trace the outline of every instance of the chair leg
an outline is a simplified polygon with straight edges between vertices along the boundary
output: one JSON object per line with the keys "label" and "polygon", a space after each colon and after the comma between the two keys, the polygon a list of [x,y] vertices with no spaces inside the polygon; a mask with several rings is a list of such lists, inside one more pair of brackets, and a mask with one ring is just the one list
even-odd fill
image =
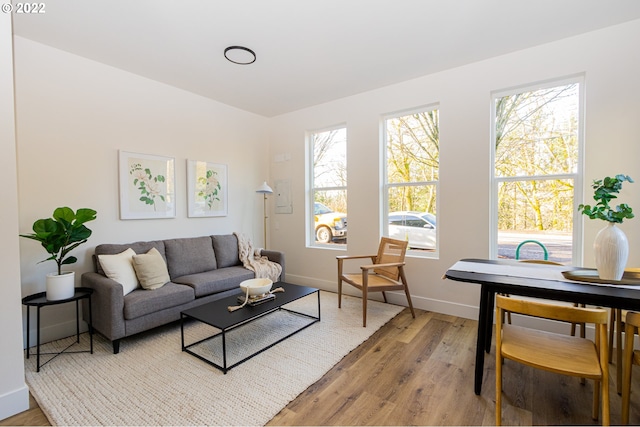
{"label": "chair leg", "polygon": [[404,289],[408,304],[413,317],[415,320],[415,312],[413,307],[410,293],[404,271],[404,268],[401,267],[399,270],[400,272],[400,277],[402,282],[404,286]]}
{"label": "chair leg", "polygon": [[342,281],[339,276],[338,281],[338,308],[341,308],[341,304],[342,288]]}
{"label": "chair leg", "polygon": [[616,390],[619,395],[623,394],[622,393],[622,354],[623,350],[622,339],[622,309],[616,309],[616,321],[615,325],[616,329]]}
{"label": "chair leg", "polygon": [[632,363],[634,344],[635,327],[626,324],[625,333],[625,341],[623,363],[623,375],[622,398],[622,407],[621,424],[627,425],[629,422],[629,415],[630,397],[631,387],[632,367]]}
{"label": "chair leg", "polygon": [[388,302],[387,299],[386,294],[383,290],[383,292],[381,292],[383,297],[384,302],[386,303]]}
{"label": "chair leg", "polygon": [[367,286],[363,286],[362,294],[363,314],[363,327],[366,327],[367,309],[368,294],[368,290]]}

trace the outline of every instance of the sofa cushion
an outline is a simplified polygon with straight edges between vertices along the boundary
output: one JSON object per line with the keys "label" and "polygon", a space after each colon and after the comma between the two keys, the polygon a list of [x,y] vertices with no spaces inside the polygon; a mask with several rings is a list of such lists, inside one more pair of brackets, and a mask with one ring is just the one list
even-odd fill
{"label": "sofa cushion", "polygon": [[217,235],[211,236],[212,238],[217,264],[217,268],[221,268],[239,265],[242,265],[239,256],[238,241],[236,235],[230,234],[232,235]]}
{"label": "sofa cushion", "polygon": [[130,247],[121,253],[109,255],[105,254],[98,255],[98,258],[104,270],[105,275],[109,278],[121,284],[123,289],[123,294],[126,295],[139,287],[139,282],[132,264],[132,259],[135,253]]}
{"label": "sofa cushion", "polygon": [[125,296],[124,301],[124,319],[133,319],[169,308],[181,305],[191,301],[195,299],[194,291],[191,287],[170,282],[160,288],[152,291],[143,289],[138,289]]}
{"label": "sofa cushion", "polygon": [[239,266],[234,266],[205,272],[197,274],[187,275],[173,279],[173,282],[190,286],[194,289],[196,298],[198,298],[212,294],[235,288],[239,288],[240,281],[251,279],[255,277],[254,272]]}
{"label": "sofa cushion", "polygon": [[190,274],[194,274],[217,269],[216,260],[211,237],[209,236],[184,238],[165,240],[165,251],[169,273],[172,279],[178,277]]}
{"label": "sofa cushion", "polygon": [[164,242],[160,240],[158,241],[143,241],[126,244],[101,244],[96,247],[94,260],[96,261],[95,270],[98,273],[105,275],[105,273],[99,261],[98,256],[102,254],[112,255],[120,253],[130,248],[137,254],[145,254],[152,248],[156,248],[166,261]]}
{"label": "sofa cushion", "polygon": [[167,266],[165,260],[155,248],[151,248],[146,254],[134,255],[132,259],[134,269],[142,288],[152,290],[159,288],[170,281]]}

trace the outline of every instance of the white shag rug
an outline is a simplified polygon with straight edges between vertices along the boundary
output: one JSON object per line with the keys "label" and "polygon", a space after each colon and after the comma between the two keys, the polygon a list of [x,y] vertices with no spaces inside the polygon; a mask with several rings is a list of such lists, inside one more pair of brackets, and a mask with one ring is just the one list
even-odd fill
{"label": "white shag rug", "polygon": [[[30,390],[52,425],[264,425],[292,400],[319,379],[340,360],[401,311],[404,307],[370,301],[368,305],[367,328],[362,327],[362,301],[358,298],[343,296],[342,310],[337,308],[337,294],[321,291],[321,320],[224,374],[219,370],[181,350],[179,322],[122,341],[120,354],[113,355],[111,343],[99,335],[94,335],[94,353],[77,353],[61,355],[35,372],[35,356],[25,359],[26,380]],[[242,327],[227,335],[228,357],[232,363],[248,355],[252,346],[261,346],[263,337],[286,333],[309,319],[279,311]],[[187,344],[212,334],[215,330],[198,322],[188,322],[185,327],[185,340]],[[313,294],[286,306],[301,312],[317,315],[317,296]],[[214,339],[193,350],[214,358],[221,352],[220,340]],[[74,340],[74,336],[43,345],[40,352],[55,351],[64,348]],[[84,332],[80,343],[69,350],[89,349],[89,336]],[[49,356],[41,356],[43,362]]]}

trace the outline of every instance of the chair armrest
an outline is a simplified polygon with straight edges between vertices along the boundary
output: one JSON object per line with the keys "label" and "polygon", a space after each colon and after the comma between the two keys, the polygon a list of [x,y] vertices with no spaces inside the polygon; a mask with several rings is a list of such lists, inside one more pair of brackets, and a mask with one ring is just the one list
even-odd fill
{"label": "chair armrest", "polygon": [[[82,286],[95,290],[91,296],[92,326],[110,340],[120,339],[126,335],[124,323],[124,301],[123,288],[121,284],[98,273],[92,272],[82,273],[81,282]],[[88,322],[88,299],[83,300],[83,318]]]}
{"label": "chair armrest", "polygon": [[379,268],[394,267],[401,267],[405,265],[405,262],[400,262],[396,263],[390,263],[378,264],[364,265],[360,267],[363,270],[367,270]]}
{"label": "chair armrest", "polygon": [[345,255],[339,255],[341,256],[336,256],[337,259],[343,259],[341,260],[348,259],[357,259],[370,258],[375,259],[377,255],[351,255],[353,256]]}

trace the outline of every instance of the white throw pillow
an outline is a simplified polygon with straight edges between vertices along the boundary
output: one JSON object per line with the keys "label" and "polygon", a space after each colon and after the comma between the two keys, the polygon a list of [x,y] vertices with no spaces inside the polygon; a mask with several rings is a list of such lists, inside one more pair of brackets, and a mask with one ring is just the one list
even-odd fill
{"label": "white throw pillow", "polygon": [[126,251],[113,255],[98,255],[99,262],[107,277],[111,278],[122,285],[124,295],[126,295],[140,286],[132,262],[133,256],[137,254],[129,247]]}
{"label": "white throw pillow", "polygon": [[166,263],[158,250],[153,248],[146,253],[147,254],[134,255],[132,260],[135,271],[142,288],[151,290],[159,288],[171,280],[168,271]]}

